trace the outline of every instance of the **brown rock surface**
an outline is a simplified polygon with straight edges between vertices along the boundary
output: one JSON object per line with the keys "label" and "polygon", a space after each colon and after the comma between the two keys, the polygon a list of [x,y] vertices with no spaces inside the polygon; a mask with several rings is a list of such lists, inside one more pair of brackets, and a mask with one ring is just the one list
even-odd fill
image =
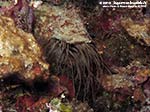
{"label": "brown rock surface", "polygon": [[49,65],[47,63],[46,64],[42,58],[42,53],[40,48],[36,42],[36,41],[32,35],[33,34],[25,33],[23,30],[16,28],[14,23],[13,20],[7,17],[0,16],[0,78],[3,78],[10,75],[15,73],[19,74],[20,78],[27,79],[35,79],[35,77],[44,77],[48,75],[48,69]]}

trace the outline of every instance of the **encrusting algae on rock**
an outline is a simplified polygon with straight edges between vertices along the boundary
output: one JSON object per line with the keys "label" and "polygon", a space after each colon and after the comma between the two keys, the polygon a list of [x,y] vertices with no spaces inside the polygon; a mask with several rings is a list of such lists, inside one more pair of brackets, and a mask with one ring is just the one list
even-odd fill
{"label": "encrusting algae on rock", "polygon": [[44,60],[42,56],[42,53],[40,48],[36,42],[36,41],[32,35],[32,34],[27,33],[20,29],[16,28],[16,27],[12,19],[7,17],[1,16],[0,17],[0,78],[4,78],[10,75],[11,74],[19,74],[19,78],[27,80],[32,80],[38,77],[48,78],[46,77],[49,75],[48,70],[49,66]]}
{"label": "encrusting algae on rock", "polygon": [[150,46],[150,32],[149,34],[150,30],[150,23],[149,19],[145,19],[142,21],[138,22],[134,21],[130,18],[128,18],[123,20],[122,19],[121,24],[126,31],[127,31],[129,35],[135,39],[136,41],[142,45],[146,46]]}

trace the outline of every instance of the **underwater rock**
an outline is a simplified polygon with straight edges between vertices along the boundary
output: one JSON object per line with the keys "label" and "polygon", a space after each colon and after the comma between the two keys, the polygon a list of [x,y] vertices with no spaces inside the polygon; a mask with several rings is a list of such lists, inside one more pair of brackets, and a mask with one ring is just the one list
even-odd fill
{"label": "underwater rock", "polygon": [[28,80],[32,80],[38,77],[48,78],[46,77],[49,75],[48,70],[49,66],[44,60],[42,56],[42,52],[36,41],[32,35],[33,34],[26,33],[22,30],[17,28],[16,27],[13,20],[10,18],[2,16],[0,16],[0,78],[4,78],[11,75],[12,74],[18,74],[18,76],[22,79]]}
{"label": "underwater rock", "polygon": [[133,37],[136,41],[142,45],[146,46],[150,46],[150,32],[149,34],[150,30],[150,23],[149,19],[145,19],[142,21],[138,22],[134,21],[130,18],[124,20],[123,19],[121,23],[124,28],[128,33],[131,37]]}

